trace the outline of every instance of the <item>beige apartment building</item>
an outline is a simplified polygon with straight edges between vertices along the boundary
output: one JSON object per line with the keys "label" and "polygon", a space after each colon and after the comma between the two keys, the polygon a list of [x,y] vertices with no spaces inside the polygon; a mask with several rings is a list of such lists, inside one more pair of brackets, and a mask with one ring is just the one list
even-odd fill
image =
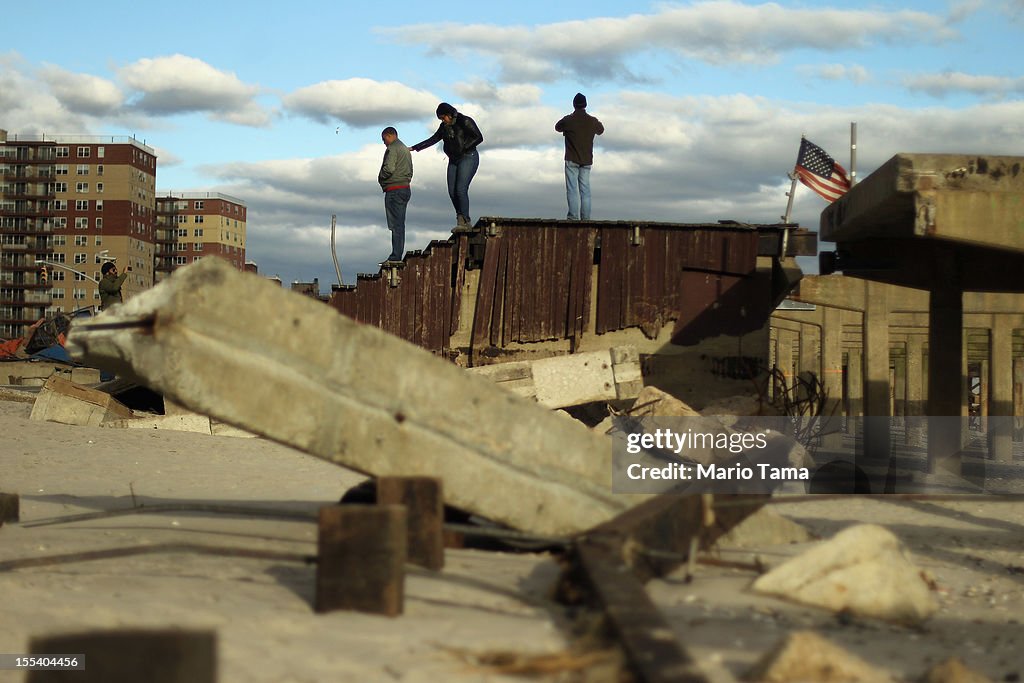
{"label": "beige apartment building", "polygon": [[246,204],[241,200],[218,192],[161,192],[156,201],[156,280],[160,281],[176,269],[210,255],[220,256],[239,270],[245,270],[246,228]]}
{"label": "beige apartment building", "polygon": [[22,136],[0,131],[0,337],[14,337],[41,317],[99,304],[97,284],[103,259],[115,259],[120,271],[132,269],[121,290],[126,299],[154,283],[156,155],[153,149],[129,136]]}

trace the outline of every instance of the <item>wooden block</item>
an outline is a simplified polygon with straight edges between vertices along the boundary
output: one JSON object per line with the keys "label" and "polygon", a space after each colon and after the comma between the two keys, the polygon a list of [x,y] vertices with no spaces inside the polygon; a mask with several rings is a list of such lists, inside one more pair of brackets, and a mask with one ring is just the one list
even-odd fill
{"label": "wooden block", "polygon": [[20,519],[20,500],[17,494],[0,493],[0,526],[7,522],[18,522]]}
{"label": "wooden block", "polygon": [[404,505],[407,510],[407,534],[408,538],[407,557],[409,562],[434,570],[440,570],[444,564],[444,535],[443,531],[444,515],[442,484],[441,479],[434,477],[380,477],[377,483],[377,503],[383,505]]}
{"label": "wooden block", "polygon": [[117,630],[35,637],[30,642],[30,653],[43,655],[77,655],[84,658],[85,667],[77,670],[30,670],[25,680],[29,683],[136,683],[143,681],[150,683],[217,683],[216,633],[211,631],[155,630]]}
{"label": "wooden block", "polygon": [[404,506],[386,505],[337,505],[320,508],[319,519],[318,559],[316,579],[315,611],[322,612],[344,609],[394,616],[402,613],[404,600],[404,566],[407,555],[407,514]]}
{"label": "wooden block", "polygon": [[98,426],[108,420],[133,418],[133,412],[107,393],[78,385],[54,375],[47,380],[37,398],[30,417],[34,420],[43,420],[83,426]]}

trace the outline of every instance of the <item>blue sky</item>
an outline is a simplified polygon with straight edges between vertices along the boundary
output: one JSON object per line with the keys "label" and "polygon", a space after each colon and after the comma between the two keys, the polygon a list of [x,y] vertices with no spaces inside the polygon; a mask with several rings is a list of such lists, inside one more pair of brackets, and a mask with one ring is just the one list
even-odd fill
{"label": "blue sky", "polygon": [[[577,1],[456,4],[394,1],[383,5],[293,1],[270,12],[249,3],[182,0],[171,5],[110,2],[52,6],[48,16],[22,2],[5,9],[5,40],[0,52],[0,127],[15,133],[134,135],[158,151],[158,191],[224,191],[248,202],[248,255],[266,275],[280,275],[285,282],[319,278],[324,290],[335,277],[329,251],[330,216],[338,215],[338,250],[346,283],[358,272],[373,272],[390,247],[376,175],[383,151],[378,132],[394,124],[407,145],[423,140],[437,127],[433,109],[443,99],[475,118],[484,134],[480,170],[471,189],[471,214],[525,217],[565,215],[561,138],[552,128],[578,90],[588,94],[591,112],[605,123],[593,170],[594,218],[699,222],[723,219],[768,223],[780,219],[801,133],[849,166],[849,123],[858,122],[858,173],[861,178],[897,152],[953,152],[1024,155],[1024,69],[1019,58],[1024,29],[1024,0],[845,3],[707,1],[668,3]],[[455,220],[444,185],[445,160],[439,149],[417,154],[407,249],[447,237]],[[797,192],[793,219],[813,229],[825,202],[801,186]]]}

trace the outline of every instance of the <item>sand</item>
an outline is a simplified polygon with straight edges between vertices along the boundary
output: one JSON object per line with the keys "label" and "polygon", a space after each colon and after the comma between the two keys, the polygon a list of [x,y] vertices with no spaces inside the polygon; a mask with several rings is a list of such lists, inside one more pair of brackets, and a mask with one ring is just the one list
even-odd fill
{"label": "sand", "polygon": [[[313,613],[314,568],[301,562],[175,553],[158,553],[0,572],[0,653],[24,653],[32,636],[123,627],[186,627],[217,631],[220,683],[347,681],[522,681],[472,664],[452,650],[557,653],[568,647],[567,612],[547,597],[560,566],[551,555],[448,550],[443,573],[408,568],[404,615],[394,618],[344,612]],[[0,528],[0,561],[119,547],[182,543],[316,555],[316,527],[312,522],[201,513],[144,514],[34,527],[32,521],[87,512],[172,503],[219,503],[313,513],[363,477],[264,439],[233,438],[177,432],[78,427],[28,420],[30,404],[0,401],[0,491],[21,496],[21,521]],[[1024,503],[909,503],[881,498],[778,505],[777,509],[824,537],[850,524],[867,521],[886,525],[908,545],[917,561],[935,577],[941,609],[923,628],[914,629],[872,621],[840,620],[831,614],[748,593],[754,572],[701,565],[693,582],[684,583],[682,571],[649,584],[649,591],[683,642],[716,682],[741,673],[790,630],[810,628],[871,662],[905,678],[918,677],[928,666],[953,655],[997,681],[1024,675]],[[719,552],[722,558],[776,562],[801,550],[797,545],[767,545]],[[24,681],[24,672],[0,671],[0,681]],[[543,680],[574,680],[569,674]]]}

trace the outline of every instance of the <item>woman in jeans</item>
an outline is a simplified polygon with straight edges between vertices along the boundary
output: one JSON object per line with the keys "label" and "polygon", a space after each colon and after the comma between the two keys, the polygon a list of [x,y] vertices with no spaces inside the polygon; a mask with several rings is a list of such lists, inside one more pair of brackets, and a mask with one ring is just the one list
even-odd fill
{"label": "woman in jeans", "polygon": [[443,141],[443,149],[449,160],[447,171],[448,192],[457,215],[457,227],[467,227],[471,225],[468,192],[469,186],[479,166],[479,156],[476,148],[483,140],[483,136],[473,119],[459,112],[450,104],[443,102],[437,106],[436,115],[441,122],[436,132],[429,138],[408,148],[417,152],[435,145],[438,141]]}

